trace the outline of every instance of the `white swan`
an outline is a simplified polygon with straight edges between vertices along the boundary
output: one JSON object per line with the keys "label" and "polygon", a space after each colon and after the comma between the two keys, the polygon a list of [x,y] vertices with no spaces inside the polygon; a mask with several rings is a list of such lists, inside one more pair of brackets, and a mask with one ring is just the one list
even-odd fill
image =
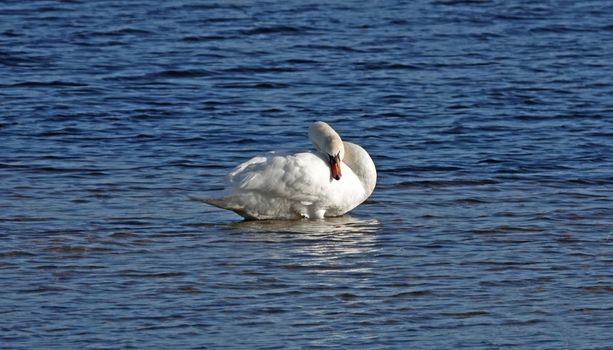
{"label": "white swan", "polygon": [[343,215],[365,201],[374,190],[377,176],[375,166],[369,154],[360,146],[349,142],[343,142],[334,129],[324,122],[315,122],[310,127],[308,136],[318,151],[292,154],[281,154],[274,152],[255,157],[239,165],[226,176],[229,186],[227,195],[219,198],[198,199],[214,206],[233,211],[247,219],[286,219],[335,217]]}

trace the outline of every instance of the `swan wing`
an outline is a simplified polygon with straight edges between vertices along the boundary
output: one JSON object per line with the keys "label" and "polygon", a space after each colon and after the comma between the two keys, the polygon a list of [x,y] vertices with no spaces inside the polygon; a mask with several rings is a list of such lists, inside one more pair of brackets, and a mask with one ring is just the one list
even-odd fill
{"label": "swan wing", "polygon": [[329,170],[324,160],[314,153],[308,152],[293,154],[281,154],[272,152],[265,155],[255,157],[241,164],[228,174],[227,179],[234,194],[256,193],[271,198],[279,198],[309,204],[321,198],[329,179]]}

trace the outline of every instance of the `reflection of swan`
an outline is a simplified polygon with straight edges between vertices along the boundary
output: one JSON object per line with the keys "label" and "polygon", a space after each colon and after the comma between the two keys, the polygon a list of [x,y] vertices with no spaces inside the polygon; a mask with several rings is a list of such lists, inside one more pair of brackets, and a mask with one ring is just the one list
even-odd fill
{"label": "reflection of swan", "polygon": [[202,199],[206,203],[225,209],[231,210],[248,219],[285,219],[333,217],[342,215],[354,208],[368,198],[374,189],[377,175],[374,164],[368,153],[361,147],[353,143],[343,142],[338,134],[325,122],[316,122],[309,128],[309,137],[318,152],[306,152],[294,154],[281,154],[274,152],[253,158],[241,164],[228,174],[227,179],[231,187],[228,195],[220,198]]}
{"label": "reflection of swan", "polygon": [[371,273],[376,253],[379,249],[378,232],[381,224],[375,219],[359,219],[347,216],[317,220],[291,220],[243,221],[225,225],[220,225],[240,232],[240,237],[251,242],[264,242],[267,247],[264,251],[274,256],[277,261],[288,261],[287,269],[302,269],[318,273],[328,273],[340,270],[349,273]]}
{"label": "reflection of swan", "polygon": [[375,234],[379,228],[379,221],[375,219],[359,219],[348,216],[328,218],[322,220],[296,220],[292,221],[280,220],[250,221],[245,221],[229,224],[230,227],[240,228],[246,231],[264,232],[285,233],[296,233],[307,234],[303,238],[321,238],[328,235],[332,235],[337,238],[340,235],[349,235],[353,233],[364,234]]}

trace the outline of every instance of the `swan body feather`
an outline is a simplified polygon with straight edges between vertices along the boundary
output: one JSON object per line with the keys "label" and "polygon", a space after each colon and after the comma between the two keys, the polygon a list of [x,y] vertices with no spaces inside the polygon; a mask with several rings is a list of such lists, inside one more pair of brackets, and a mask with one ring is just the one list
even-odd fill
{"label": "swan body feather", "polygon": [[[233,211],[247,219],[278,219],[319,218],[340,216],[351,210],[368,198],[374,189],[376,181],[376,170],[371,158],[363,148],[350,142],[342,142],[339,135],[326,123],[318,122],[312,125],[309,132],[310,139],[319,151],[314,152],[288,153],[271,152],[253,158],[237,166],[225,177],[228,184],[227,194],[218,198],[202,199],[208,204]],[[341,176],[338,180],[331,175],[330,160],[335,156],[341,157],[340,168]]]}

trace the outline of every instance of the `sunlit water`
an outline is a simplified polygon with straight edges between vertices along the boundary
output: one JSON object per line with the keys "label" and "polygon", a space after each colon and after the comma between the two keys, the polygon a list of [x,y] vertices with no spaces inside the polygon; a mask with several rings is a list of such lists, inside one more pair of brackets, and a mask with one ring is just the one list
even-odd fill
{"label": "sunlit water", "polygon": [[[220,348],[609,349],[613,346],[613,147],[612,4],[608,1],[498,1],[268,2],[204,2],[170,1],[7,1],[0,3],[0,336],[2,347],[18,349],[47,348]],[[223,188],[223,177],[235,164],[269,150],[298,151],[308,149],[307,126],[314,120],[328,120],[346,139],[365,146],[377,164],[380,180],[372,197],[346,217],[322,221],[242,222],[237,215],[188,200],[191,195],[210,195]]]}

